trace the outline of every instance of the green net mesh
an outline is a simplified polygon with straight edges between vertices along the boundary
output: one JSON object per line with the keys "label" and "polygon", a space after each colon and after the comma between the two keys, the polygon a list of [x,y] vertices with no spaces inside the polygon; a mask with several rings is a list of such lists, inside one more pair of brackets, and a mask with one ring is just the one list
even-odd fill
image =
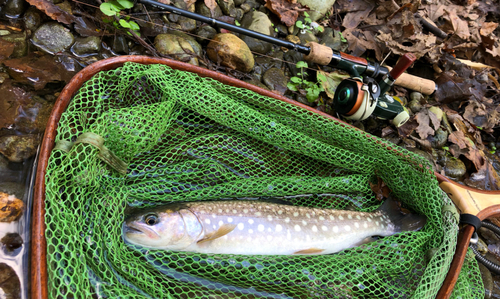
{"label": "green net mesh", "polygon": [[[54,298],[78,298],[94,296],[109,298],[434,298],[448,270],[455,249],[458,226],[453,214],[441,208],[452,203],[441,190],[425,159],[352,127],[288,103],[165,66],[127,63],[123,67],[97,74],[83,86],[71,101],[58,126],[56,145],[49,160],[46,179],[46,233],[48,257],[49,295]],[[292,204],[336,209],[353,208],[363,211],[372,211],[380,205],[369,187],[369,181],[379,176],[407,208],[427,216],[426,228],[418,232],[405,232],[335,254],[311,256],[264,256],[214,255],[142,249],[123,242],[122,223],[130,207],[143,207],[180,201],[279,198]],[[475,259],[468,257],[453,294],[454,298],[481,298],[484,291]],[[121,174],[106,162],[104,149],[81,137],[89,132],[102,136],[105,146],[128,166],[126,174]]]}

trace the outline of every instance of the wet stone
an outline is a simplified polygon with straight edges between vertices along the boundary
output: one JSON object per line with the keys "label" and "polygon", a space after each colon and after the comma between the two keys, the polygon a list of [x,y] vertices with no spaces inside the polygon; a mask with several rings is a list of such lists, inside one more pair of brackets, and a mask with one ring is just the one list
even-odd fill
{"label": "wet stone", "polygon": [[254,77],[252,77],[252,79],[244,81],[246,82],[264,89],[269,90],[269,88],[261,82],[261,81]]}
{"label": "wet stone", "polygon": [[74,41],[74,37],[72,33],[66,28],[58,23],[54,22],[50,22],[42,25],[35,31],[32,39],[34,44],[42,50],[51,54],[62,52],[68,49],[72,45]]}
{"label": "wet stone", "polygon": [[5,16],[15,18],[15,17],[19,17],[24,11],[27,6],[28,6],[25,0],[7,0],[4,7],[2,11]]}
{"label": "wet stone", "polygon": [[230,16],[234,18],[236,16],[236,12],[235,5],[233,0],[222,0],[224,1],[219,1],[218,3],[221,9],[224,14]]}
{"label": "wet stone", "polygon": [[41,16],[40,11],[39,11],[33,7],[30,7],[26,12],[23,17],[26,29],[34,31],[40,26],[42,20]]}
{"label": "wet stone", "polygon": [[10,58],[17,58],[22,57],[26,55],[28,51],[27,37],[25,32],[21,33],[19,33],[6,35],[1,38],[4,40],[15,44],[13,51],[13,52],[10,56]]}
{"label": "wet stone", "polygon": [[12,195],[6,193],[0,192],[0,222],[10,222],[18,220],[21,216],[24,209],[24,205],[23,201],[19,199]]}
{"label": "wet stone", "polygon": [[408,104],[408,106],[407,106],[412,112],[416,114],[417,113],[422,109],[422,106],[419,100],[411,100]]}
{"label": "wet stone", "polygon": [[187,41],[191,46],[194,52],[195,53],[199,56],[203,55],[202,54],[202,49],[200,45],[194,37],[183,32],[176,30],[170,30],[169,33],[180,37]]}
{"label": "wet stone", "polygon": [[322,44],[336,50],[340,50],[342,43],[340,36],[340,34],[335,34],[334,30],[332,28],[328,27],[326,28],[325,28],[323,33],[320,35],[321,41]]}
{"label": "wet stone", "polygon": [[462,178],[465,174],[466,172],[466,168],[464,163],[459,159],[453,158],[451,158],[446,161],[444,166],[445,174],[446,176],[451,178],[458,179]]}
{"label": "wet stone", "polygon": [[490,299],[491,298],[494,299],[500,299],[500,275],[496,275],[494,276],[493,277],[493,286]]}
{"label": "wet stone", "polygon": [[431,143],[431,146],[434,148],[442,148],[447,143],[448,137],[448,131],[438,128],[435,133],[434,136],[428,136],[427,141],[428,139]]}
{"label": "wet stone", "polygon": [[297,34],[297,36],[300,38],[301,44],[305,45],[306,43],[313,42],[318,42],[318,40],[316,36],[312,32],[308,31],[302,32],[302,31]]}
{"label": "wet stone", "polygon": [[123,54],[128,55],[129,53],[129,47],[127,41],[125,37],[120,35],[118,35],[114,38],[112,48],[115,53],[119,54]]}
{"label": "wet stone", "polygon": [[[168,55],[179,61],[187,62],[193,65],[198,66],[198,59],[192,55],[196,52],[187,40],[179,36],[172,34],[160,34],[155,39],[155,47],[160,54]],[[188,54],[191,52],[193,54]]]}
{"label": "wet stone", "polygon": [[223,13],[219,5],[217,4],[213,12],[212,13],[208,7],[207,7],[203,1],[198,1],[195,5],[195,9],[196,13],[200,14],[206,17],[213,18],[217,19],[223,15]]}
{"label": "wet stone", "polygon": [[423,100],[424,98],[423,94],[419,92],[418,92],[415,91],[410,93],[410,99],[413,101],[419,101],[419,102]]}
{"label": "wet stone", "polygon": [[21,248],[23,244],[23,240],[21,236],[17,233],[7,233],[0,241],[3,249],[5,253],[11,255],[16,253],[17,249]]}
{"label": "wet stone", "polygon": [[485,266],[480,263],[478,263],[482,279],[485,292],[485,294],[484,299],[488,299],[492,298],[493,284],[493,278],[491,273]]}
{"label": "wet stone", "polygon": [[216,63],[220,63],[222,65],[245,72],[249,72],[253,69],[255,61],[252,53],[246,43],[236,36],[229,33],[223,33],[215,36],[213,40],[207,45],[207,53],[210,59]]}
{"label": "wet stone", "polygon": [[4,155],[9,161],[14,162],[21,162],[28,158],[32,157],[36,152],[38,146],[40,142],[41,137],[36,134],[29,135],[25,135],[21,136],[16,135],[4,136],[0,137],[0,153]]}
{"label": "wet stone", "polygon": [[72,47],[72,52],[77,55],[80,56],[84,56],[97,55],[100,50],[101,44],[101,42],[100,37],[96,36],[88,36],[90,37],[82,38],[77,38],[73,46]]}
{"label": "wet stone", "polygon": [[275,68],[271,68],[265,72],[263,76],[263,80],[264,84],[269,87],[270,90],[273,90],[278,91],[279,94],[284,94],[287,88],[286,89],[287,83],[287,79],[285,75],[281,69]]}
{"label": "wet stone", "polygon": [[244,12],[245,13],[249,12],[252,8],[252,7],[249,3],[245,3],[240,6],[240,7]]}
{"label": "wet stone", "polygon": [[[274,35],[274,29],[270,20],[268,16],[261,12],[255,11],[251,11],[245,15],[241,21],[241,27],[248,29],[267,35]],[[260,53],[265,54],[272,49],[272,44],[250,37],[241,35],[241,39],[247,44],[251,51]]]}
{"label": "wet stone", "polygon": [[0,298],[7,299],[20,299],[21,297],[20,281],[15,271],[11,267],[4,263],[0,263],[0,286],[2,297]]}
{"label": "wet stone", "polygon": [[239,6],[243,4],[245,1],[246,0],[234,0],[234,4],[235,6]]}
{"label": "wet stone", "polygon": [[207,25],[205,26],[200,27],[196,33],[197,37],[197,41],[201,43],[206,42],[211,39],[217,34],[217,30],[210,26]]}

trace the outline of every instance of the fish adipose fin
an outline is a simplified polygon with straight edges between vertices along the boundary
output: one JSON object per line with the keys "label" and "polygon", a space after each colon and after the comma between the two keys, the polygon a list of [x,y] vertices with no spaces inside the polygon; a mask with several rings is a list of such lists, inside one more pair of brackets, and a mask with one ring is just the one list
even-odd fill
{"label": "fish adipose fin", "polygon": [[324,251],[324,249],[313,248],[309,248],[309,249],[302,250],[294,252],[293,254],[300,255],[314,254],[318,254]]}
{"label": "fish adipose fin", "polygon": [[197,241],[198,244],[214,240],[223,236],[233,231],[236,226],[237,225],[231,224],[224,224],[216,231],[209,234],[205,237],[204,238]]}
{"label": "fish adipose fin", "polygon": [[421,215],[413,214],[402,214],[398,205],[396,201],[390,197],[376,210],[388,216],[390,220],[394,225],[394,232],[396,233],[406,231],[417,231],[421,229],[426,223],[426,217]]}

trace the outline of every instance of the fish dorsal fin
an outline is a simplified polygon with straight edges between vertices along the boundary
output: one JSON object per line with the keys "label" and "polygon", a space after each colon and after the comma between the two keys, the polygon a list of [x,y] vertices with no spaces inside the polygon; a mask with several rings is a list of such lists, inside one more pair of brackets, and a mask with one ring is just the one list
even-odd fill
{"label": "fish dorsal fin", "polygon": [[318,254],[324,251],[324,249],[314,248],[308,248],[308,249],[297,251],[292,254],[300,255],[313,254]]}
{"label": "fish dorsal fin", "polygon": [[236,226],[237,225],[231,224],[224,224],[216,231],[206,235],[204,238],[197,241],[198,244],[205,242],[211,241],[221,237],[233,231]]}

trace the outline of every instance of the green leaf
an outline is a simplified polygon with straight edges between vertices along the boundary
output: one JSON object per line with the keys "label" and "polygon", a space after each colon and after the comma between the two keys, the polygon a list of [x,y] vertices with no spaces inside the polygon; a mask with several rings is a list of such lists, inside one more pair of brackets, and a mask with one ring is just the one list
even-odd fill
{"label": "green leaf", "polygon": [[305,17],[309,17],[309,14],[305,11],[304,10],[304,15]]}
{"label": "green leaf", "polygon": [[135,31],[141,30],[140,29],[139,25],[135,22],[133,21],[129,21],[130,28]]}
{"label": "green leaf", "polygon": [[443,146],[442,149],[446,151],[449,151],[449,147]]}
{"label": "green leaf", "polygon": [[302,81],[302,79],[297,77],[291,77],[290,80],[291,82],[296,83],[301,83]]}
{"label": "green leaf", "polygon": [[327,80],[326,76],[321,73],[317,73],[317,79],[321,81],[322,82],[326,82]]}
{"label": "green leaf", "polygon": [[318,91],[314,89],[308,89],[307,92],[306,97],[309,102],[314,102],[319,96],[319,91]]}
{"label": "green leaf", "polygon": [[296,65],[297,68],[307,68],[308,66],[308,64],[304,61],[298,61]]}
{"label": "green leaf", "polygon": [[114,16],[121,10],[116,7],[116,6],[109,2],[105,2],[107,3],[103,3],[100,5],[100,9],[105,15],[110,16]]}
{"label": "green leaf", "polygon": [[311,19],[307,17],[307,18],[304,19],[305,23],[307,24],[308,22],[308,24],[312,23],[312,20]]}
{"label": "green leaf", "polygon": [[287,87],[289,90],[296,91],[298,90],[296,86],[296,85],[291,82],[288,82],[287,85]]}
{"label": "green leaf", "polygon": [[126,21],[124,19],[120,19],[119,23],[122,27],[127,28],[131,28],[130,24]]}
{"label": "green leaf", "polygon": [[341,32],[339,32],[341,41],[345,43],[347,43],[347,41],[343,36]]}
{"label": "green leaf", "polygon": [[274,31],[277,32],[279,31],[278,28],[275,28]]}
{"label": "green leaf", "polygon": [[303,21],[297,21],[296,23],[296,27],[303,29],[304,27],[303,23],[301,22]]}
{"label": "green leaf", "polygon": [[133,7],[134,6],[134,2],[129,0],[117,0],[118,3],[125,9],[129,9]]}
{"label": "green leaf", "polygon": [[316,28],[319,32],[323,32],[324,30],[324,28],[320,26],[316,27]]}
{"label": "green leaf", "polygon": [[236,26],[240,26],[241,24],[236,20],[235,19],[235,24]]}

